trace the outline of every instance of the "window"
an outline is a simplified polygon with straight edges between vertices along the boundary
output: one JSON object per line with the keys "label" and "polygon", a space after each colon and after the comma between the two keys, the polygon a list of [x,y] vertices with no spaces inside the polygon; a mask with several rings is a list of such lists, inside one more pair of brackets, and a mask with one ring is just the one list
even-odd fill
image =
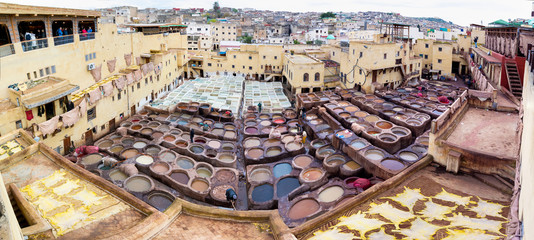
{"label": "window", "polygon": [[96,118],[96,106],[92,108],[87,110],[87,119],[88,121],[92,120]]}
{"label": "window", "polygon": [[429,44],[425,44],[425,48],[429,48]]}
{"label": "window", "polygon": [[44,75],[44,70],[42,69],[40,69],[39,72],[40,77],[43,77]]}
{"label": "window", "polygon": [[363,56],[363,52],[360,52],[359,57],[362,58]]}
{"label": "window", "polygon": [[332,52],[332,56],[335,56],[335,52]]}
{"label": "window", "polygon": [[274,56],[275,61],[277,58],[277,56]]}
{"label": "window", "polygon": [[148,79],[146,77],[145,79],[145,85],[149,84],[148,83]]}
{"label": "window", "polygon": [[117,99],[120,100],[121,98],[121,92],[119,91],[117,95]]}
{"label": "window", "polygon": [[233,70],[235,67],[235,65],[232,65]]}
{"label": "window", "polygon": [[385,53],[383,58],[386,59],[387,59],[387,54]]}
{"label": "window", "polygon": [[442,52],[442,47],[439,47],[438,50],[440,52]]}
{"label": "window", "polygon": [[31,78],[31,77],[30,73],[27,73],[27,79],[30,80]]}
{"label": "window", "polygon": [[21,120],[17,120],[16,123],[16,129],[19,129],[23,127],[22,124]]}
{"label": "window", "polygon": [[248,60],[252,60],[252,56],[247,57],[250,59]]}
{"label": "window", "polygon": [[303,77],[303,81],[306,82],[310,81],[309,80],[309,74],[308,73],[304,73]]}
{"label": "window", "polygon": [[440,63],[442,63],[442,59],[438,59],[438,63],[442,64]]}
{"label": "window", "polygon": [[355,49],[353,49],[353,55],[355,55]]}
{"label": "window", "polygon": [[242,68],[245,69],[245,66],[243,64]]}
{"label": "window", "polygon": [[249,66],[249,70],[252,70],[252,66]]}
{"label": "window", "polygon": [[233,55],[233,58],[236,59],[236,55]]}
{"label": "window", "polygon": [[320,73],[316,72],[318,73],[315,73],[315,81],[320,81]]}
{"label": "window", "polygon": [[424,58],[427,59],[428,59],[428,55],[424,55]]}
{"label": "window", "polygon": [[213,65],[210,63],[208,63],[208,66],[211,67]]}
{"label": "window", "polygon": [[52,74],[56,73],[56,68],[54,64],[52,67],[51,65]]}
{"label": "window", "polygon": [[359,74],[362,75],[362,69],[359,69]]}
{"label": "window", "polygon": [[266,59],[266,56],[263,56],[263,59]]}

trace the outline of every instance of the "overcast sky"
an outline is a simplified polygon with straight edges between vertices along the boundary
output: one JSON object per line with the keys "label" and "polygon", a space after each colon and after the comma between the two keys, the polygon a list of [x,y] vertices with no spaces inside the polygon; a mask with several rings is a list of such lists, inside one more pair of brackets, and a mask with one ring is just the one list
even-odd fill
{"label": "overcast sky", "polygon": [[[220,7],[247,8],[254,8],[264,10],[273,10],[296,11],[300,12],[309,11],[321,12],[332,11],[336,12],[341,11],[348,12],[369,11],[398,12],[404,16],[417,17],[439,17],[460,25],[466,26],[472,23],[480,24],[482,20],[484,25],[498,19],[530,18],[532,7],[532,2],[527,0],[288,0],[270,0],[266,1],[252,0],[219,0]],[[142,8],[150,7],[157,8],[212,8],[214,0],[0,0],[2,2],[6,2],[29,5],[47,6],[73,8],[88,9],[130,5]]]}

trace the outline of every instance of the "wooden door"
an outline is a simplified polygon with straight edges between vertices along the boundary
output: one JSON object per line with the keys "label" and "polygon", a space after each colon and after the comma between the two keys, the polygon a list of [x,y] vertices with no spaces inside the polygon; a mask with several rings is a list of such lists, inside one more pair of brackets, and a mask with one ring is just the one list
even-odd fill
{"label": "wooden door", "polygon": [[110,120],[109,123],[109,130],[110,132],[115,130],[115,118],[114,118]]}
{"label": "wooden door", "polygon": [[135,103],[131,108],[131,112],[130,116],[132,116],[136,114],[136,108]]}
{"label": "wooden door", "polygon": [[68,136],[64,138],[63,143],[64,150],[64,154],[66,154],[70,153],[71,143],[70,136]]}
{"label": "wooden door", "polygon": [[85,135],[85,144],[88,145],[92,145],[94,143],[93,138],[93,134],[92,130],[90,130],[86,132]]}

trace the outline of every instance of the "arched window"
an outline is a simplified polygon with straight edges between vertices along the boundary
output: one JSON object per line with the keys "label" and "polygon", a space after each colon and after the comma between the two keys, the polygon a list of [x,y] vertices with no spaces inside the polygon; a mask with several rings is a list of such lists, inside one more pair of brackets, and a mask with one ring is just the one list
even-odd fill
{"label": "arched window", "polygon": [[320,81],[320,73],[316,72],[318,73],[315,73],[315,81]]}
{"label": "arched window", "polygon": [[307,73],[306,72],[303,76],[303,81],[305,82],[309,81],[309,74]]}

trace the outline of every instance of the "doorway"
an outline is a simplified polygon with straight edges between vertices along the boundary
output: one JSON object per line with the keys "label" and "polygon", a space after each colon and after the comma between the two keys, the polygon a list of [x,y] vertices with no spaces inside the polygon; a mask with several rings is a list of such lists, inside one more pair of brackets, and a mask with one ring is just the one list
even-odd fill
{"label": "doorway", "polygon": [[136,114],[136,108],[135,104],[131,107],[131,111],[130,116],[132,116]]}
{"label": "doorway", "polygon": [[68,136],[64,138],[63,143],[64,150],[64,154],[66,154],[70,153],[71,143],[70,136]]}
{"label": "doorway", "polygon": [[46,118],[48,120],[54,117],[55,117],[55,106],[54,102],[50,102],[50,103],[45,104],[45,108]]}
{"label": "doorway", "polygon": [[109,123],[109,130],[110,132],[114,131],[116,126],[115,125],[115,118],[114,118],[110,120]]}
{"label": "doorway", "polygon": [[460,71],[459,73],[460,69],[460,62],[454,61],[452,63],[452,67],[451,71],[454,75],[455,74],[459,75]]}
{"label": "doorway", "polygon": [[88,145],[92,145],[94,143],[93,138],[93,132],[91,129],[86,132],[85,133],[85,144]]}

